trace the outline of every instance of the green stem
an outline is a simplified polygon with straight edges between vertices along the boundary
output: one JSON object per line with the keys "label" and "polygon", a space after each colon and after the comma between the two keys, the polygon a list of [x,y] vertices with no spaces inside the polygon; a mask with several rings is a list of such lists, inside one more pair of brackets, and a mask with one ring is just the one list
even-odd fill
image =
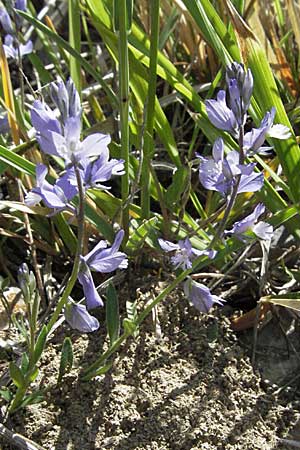
{"label": "green stem", "polygon": [[80,256],[82,252],[83,241],[84,233],[84,216],[85,196],[84,192],[81,178],[79,170],[75,164],[75,171],[78,188],[79,196],[79,202],[77,218],[78,224],[78,235],[77,248],[72,271],[71,275],[63,293],[61,298],[58,303],[52,315],[48,325],[48,334],[58,319],[59,315],[66,304],[74,286],[76,282],[79,269],[80,260]]}
{"label": "green stem", "polygon": [[124,161],[125,174],[122,176],[121,185],[123,210],[122,217],[122,225],[125,232],[125,243],[129,235],[129,205],[126,203],[129,195],[129,120],[129,74],[128,51],[127,19],[127,11],[126,0],[120,0],[119,5],[119,39],[118,43],[119,51],[119,94],[120,116],[121,140],[121,157]]}
{"label": "green stem", "polygon": [[150,217],[150,175],[149,168],[154,146],[153,140],[154,122],[156,91],[157,69],[157,60],[159,36],[159,16],[160,0],[152,0],[151,5],[151,33],[150,56],[148,91],[146,113],[146,122],[144,139],[142,168],[141,179],[141,198],[142,218],[147,219]]}
{"label": "green stem", "polygon": [[[229,201],[227,204],[224,214],[216,233],[210,245],[211,249],[216,242],[222,238],[227,222],[227,221],[235,203],[238,193],[239,184],[240,184],[241,175],[236,176],[236,181],[233,188]],[[243,126],[240,126],[239,133],[239,164],[243,164],[245,159],[243,147],[243,143],[244,135]]]}

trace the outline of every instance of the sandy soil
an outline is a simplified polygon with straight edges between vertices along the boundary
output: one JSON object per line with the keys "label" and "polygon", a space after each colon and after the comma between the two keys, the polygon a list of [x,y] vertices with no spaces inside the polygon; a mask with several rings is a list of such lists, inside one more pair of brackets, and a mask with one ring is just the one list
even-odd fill
{"label": "sandy soil", "polygon": [[[70,331],[66,325],[62,326],[49,344],[41,365],[41,375],[38,381],[43,387],[50,387],[45,402],[31,406],[8,419],[6,426],[26,436],[49,450],[92,450],[97,449],[134,450],[180,450],[289,449],[287,445],[278,445],[277,437],[284,437],[299,419],[296,405],[261,388],[260,378],[254,372],[244,348],[239,343],[236,335],[231,331],[228,318],[224,317],[222,310],[216,310],[210,315],[201,315],[188,304],[179,289],[158,306],[157,314],[159,321],[154,324],[150,317],[142,327],[136,340],[131,339],[115,358],[112,371],[89,382],[82,382],[78,377],[81,368],[105,347],[104,325],[101,331],[88,335],[81,335]],[[74,347],[75,366],[58,387],[56,383],[62,340],[66,334],[71,335]],[[149,277],[143,290],[137,294],[141,302],[161,289],[163,283]],[[129,295],[126,285],[120,294],[121,301]],[[13,449],[11,445],[3,445],[3,449]]]}

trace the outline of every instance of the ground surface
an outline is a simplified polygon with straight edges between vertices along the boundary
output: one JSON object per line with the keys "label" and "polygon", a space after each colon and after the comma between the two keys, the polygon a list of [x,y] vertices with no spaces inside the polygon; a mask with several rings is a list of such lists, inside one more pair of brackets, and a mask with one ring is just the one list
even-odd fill
{"label": "ground surface", "polygon": [[[209,315],[202,315],[190,306],[179,290],[168,297],[158,309],[157,313],[159,320],[155,327],[152,319],[148,318],[136,340],[129,343],[116,357],[112,371],[88,383],[78,380],[79,367],[92,360],[105,343],[103,334],[82,335],[71,332],[64,324],[50,343],[43,359],[40,383],[51,388],[45,401],[16,414],[6,422],[6,426],[26,436],[47,449],[72,450],[112,449],[119,450],[175,450],[218,449],[222,450],[245,449],[289,449],[287,445],[278,445],[277,438],[285,436],[298,420],[296,405],[263,390],[259,377],[255,375],[245,351],[230,328],[228,318],[220,316],[221,310]],[[64,379],[60,388],[55,385],[62,341],[66,333],[72,336],[76,361],[76,367]],[[145,288],[137,294],[141,303],[164,287],[167,281],[159,282],[150,277],[144,284]],[[129,295],[126,285],[120,293],[120,302]],[[13,449],[10,445],[2,449]]]}

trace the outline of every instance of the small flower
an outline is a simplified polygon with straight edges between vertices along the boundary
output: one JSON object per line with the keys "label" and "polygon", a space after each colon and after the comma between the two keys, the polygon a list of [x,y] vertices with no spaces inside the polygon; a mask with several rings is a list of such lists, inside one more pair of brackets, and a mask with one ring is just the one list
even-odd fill
{"label": "small flower", "polygon": [[185,238],[184,240],[179,240],[177,244],[172,243],[172,242],[159,238],[158,241],[161,248],[166,252],[175,252],[174,256],[171,257],[171,262],[175,269],[180,267],[184,270],[192,268],[192,261],[197,257],[202,255],[206,255],[212,259],[216,256],[216,251],[208,249],[209,250],[200,250],[193,248],[191,242],[189,238]]}
{"label": "small flower", "polygon": [[210,290],[204,285],[197,282],[193,280],[189,277],[184,284],[184,292],[186,296],[190,302],[195,308],[201,312],[206,313],[210,310],[213,305],[216,304],[223,306],[225,300],[215,295],[211,294]]}
{"label": "small flower", "polygon": [[107,147],[111,140],[110,136],[99,133],[92,134],[85,138],[82,142],[80,141],[81,127],[81,120],[80,115],[72,116],[68,117],[62,127],[52,110],[46,105],[39,101],[35,101],[31,113],[32,124],[37,132],[37,139],[41,148],[44,153],[60,157],[64,159],[67,165],[77,163],[87,158],[104,154],[108,151]]}
{"label": "small flower", "polygon": [[36,281],[34,273],[30,271],[26,263],[22,263],[18,270],[18,281],[19,285],[24,297],[25,302],[30,302],[34,293],[35,293],[36,285]]}
{"label": "small flower", "polygon": [[234,223],[232,229],[224,233],[229,234],[234,234],[238,239],[242,240],[246,240],[247,236],[243,235],[248,231],[251,231],[259,238],[263,240],[271,240],[273,233],[273,227],[269,224],[263,221],[257,222],[258,218],[263,214],[265,210],[265,206],[261,203],[256,206],[253,212],[242,220]]}
{"label": "small flower", "polygon": [[[103,146],[102,149],[103,150],[99,157],[95,161],[91,161],[87,158],[80,161],[79,165],[79,169],[80,173],[85,189],[93,188],[102,189],[110,189],[110,187],[103,184],[102,183],[110,180],[113,175],[124,175],[124,161],[122,160],[113,159],[109,160],[109,151],[107,147]],[[70,180],[71,184],[77,184],[75,172],[72,168],[69,172]]]}
{"label": "small flower", "polygon": [[243,144],[244,151],[249,154],[253,154],[260,151],[264,151],[268,150],[273,147],[262,147],[267,136],[283,140],[288,139],[291,135],[289,128],[281,124],[277,124],[273,125],[274,118],[276,113],[276,109],[277,108],[273,107],[270,112],[267,112],[260,124],[259,128],[254,128],[249,132],[245,134]]}
{"label": "small flower", "polygon": [[20,53],[20,57],[22,57],[25,55],[32,53],[33,49],[33,45],[31,40],[28,40],[26,44],[20,44],[19,46],[19,50],[12,35],[8,34],[5,37],[3,47],[4,50],[7,58],[11,58],[15,60],[19,59],[19,51]]}
{"label": "small flower", "polygon": [[13,34],[14,32],[12,24],[10,17],[8,13],[5,8],[0,8],[0,22],[5,33],[9,34]]}
{"label": "small flower", "polygon": [[98,272],[107,273],[114,271],[118,268],[122,269],[127,267],[128,263],[126,254],[119,251],[120,246],[125,232],[121,229],[116,235],[114,242],[110,248],[107,247],[107,242],[102,240],[97,244],[93,250],[86,255],[80,257],[81,262],[78,275],[78,279],[83,288],[88,309],[92,309],[99,306],[103,306],[103,302],[96,289],[94,283],[90,270],[91,269]]}
{"label": "small flower", "polygon": [[80,304],[76,304],[72,302],[67,304],[64,313],[66,320],[72,328],[84,333],[91,332],[98,330],[99,326],[100,326],[98,320],[94,317],[89,314],[85,306]]}
{"label": "small flower", "polygon": [[59,156],[54,142],[52,138],[52,132],[58,133],[58,134],[62,133],[61,126],[53,111],[44,103],[38,100],[36,100],[33,105],[31,112],[31,121],[33,126],[36,130],[36,137],[39,144],[43,152],[55,156]]}
{"label": "small flower", "polygon": [[98,307],[102,307],[104,305],[102,300],[96,289],[91,273],[89,268],[82,257],[81,258],[80,270],[78,274],[78,280],[83,288],[84,294],[86,301],[88,310],[94,309]]}
{"label": "small flower", "polygon": [[127,268],[128,264],[127,257],[125,253],[118,251],[124,236],[124,230],[119,230],[111,247],[107,248],[107,241],[101,241],[97,244],[93,250],[83,257],[82,257],[87,265],[93,270],[103,273],[110,273],[118,268],[122,269]]}
{"label": "small flower", "polygon": [[46,166],[42,164],[38,164],[36,168],[37,185],[27,195],[25,199],[25,203],[30,206],[34,206],[42,200],[46,206],[55,210],[55,213],[67,208],[72,211],[75,209],[70,205],[70,202],[78,192],[77,188],[69,182],[67,174],[59,178],[53,186],[45,179],[48,171]]}
{"label": "small flower", "polygon": [[234,137],[238,137],[238,124],[235,116],[232,110],[227,106],[226,101],[226,93],[224,90],[220,90],[217,95],[217,100],[206,100],[205,103],[206,109],[209,119],[213,125],[217,128],[231,133]]}
{"label": "small flower", "polygon": [[8,118],[8,116],[6,113],[4,116],[0,116],[0,133],[3,134],[9,133],[10,129]]}
{"label": "small flower", "polygon": [[234,185],[237,181],[237,176],[240,176],[240,179],[238,189],[238,193],[245,192],[254,192],[260,190],[263,184],[264,177],[262,173],[255,173],[254,171],[255,163],[239,165],[239,154],[235,150],[228,153],[228,155],[224,158],[224,144],[222,139],[218,137],[213,146],[212,158],[206,158],[200,157],[199,176],[200,182],[206,189],[218,191],[221,195],[226,196],[231,194]]}

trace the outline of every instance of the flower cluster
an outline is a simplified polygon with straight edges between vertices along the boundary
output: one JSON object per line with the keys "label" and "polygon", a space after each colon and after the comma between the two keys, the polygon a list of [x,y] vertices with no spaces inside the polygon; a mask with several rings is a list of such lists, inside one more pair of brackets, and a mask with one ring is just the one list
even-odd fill
{"label": "flower cluster", "polygon": [[[110,189],[104,183],[110,180],[113,175],[122,175],[124,171],[124,164],[122,160],[110,159],[108,146],[111,137],[100,133],[92,134],[81,141],[81,122],[82,110],[79,95],[71,78],[64,84],[61,80],[50,85],[50,95],[60,116],[46,104],[38,99],[34,102],[31,112],[32,124],[36,131],[36,137],[42,151],[46,154],[61,158],[65,165],[65,172],[52,184],[46,180],[48,169],[44,164],[38,164],[36,168],[36,185],[26,196],[25,201],[27,205],[33,206],[42,201],[46,206],[52,210],[51,215],[66,210],[78,217],[77,209],[71,202],[79,192],[80,187],[84,195],[89,188]],[[65,316],[70,325],[82,332],[93,331],[100,326],[97,320],[86,311],[103,305],[92,278],[91,271],[106,273],[112,272],[118,268],[127,268],[127,256],[119,250],[125,232],[119,230],[111,247],[103,240],[98,243],[93,250],[86,255],[79,255],[79,262],[78,280],[84,291],[86,306],[76,304],[72,301],[66,306]]]}
{"label": "flower cluster", "polygon": [[205,255],[212,259],[216,256],[216,251],[210,249],[204,250],[200,250],[193,248],[191,242],[189,238],[185,238],[184,240],[179,240],[177,244],[171,242],[160,238],[158,241],[161,248],[166,252],[171,252],[175,254],[171,258],[171,262],[175,269],[180,268],[184,270],[192,268],[192,262],[197,256]]}
{"label": "flower cluster", "polygon": [[[193,247],[189,238],[185,238],[184,240],[179,240],[177,244],[171,242],[160,238],[158,241],[160,246],[164,251],[174,253],[171,257],[171,263],[175,269],[180,268],[184,270],[192,268],[192,263],[194,259],[200,256],[206,256],[212,259],[216,256],[216,251],[211,249],[199,250]],[[209,289],[203,285],[194,281],[189,276],[184,284],[184,293],[192,305],[201,312],[208,312],[215,302],[220,305],[225,301],[216,296],[211,294]]]}
{"label": "flower cluster", "polygon": [[223,89],[218,92],[216,100],[207,100],[205,103],[208,116],[213,125],[219,129],[229,132],[232,136],[240,140],[240,152],[233,150],[224,158],[224,145],[222,139],[218,138],[213,147],[213,158],[200,158],[199,178],[201,183],[205,188],[217,191],[226,198],[230,197],[235,187],[238,193],[245,192],[254,192],[260,190],[263,185],[263,174],[254,172],[255,166],[254,162],[249,164],[244,163],[245,158],[259,152],[263,153],[272,147],[263,147],[266,138],[271,137],[284,140],[290,136],[290,130],[282,124],[273,124],[276,112],[275,107],[266,113],[259,126],[244,134],[243,129],[246,119],[253,88],[253,78],[249,68],[246,72],[243,65],[235,62],[226,69],[226,79],[229,96],[229,106],[226,101],[226,93]]}
{"label": "flower cluster", "polygon": [[33,47],[32,41],[28,40],[26,44],[19,43],[18,34],[22,27],[22,19],[15,10],[27,11],[27,4],[26,0],[15,0],[13,8],[7,1],[8,4],[6,9],[2,7],[0,9],[0,22],[3,29],[6,34],[4,38],[4,42],[3,47],[7,58],[11,58],[16,60],[20,57],[32,53]]}
{"label": "flower cluster", "polygon": [[118,251],[125,233],[121,229],[116,235],[114,243],[109,248],[106,241],[100,241],[91,252],[84,256],[80,256],[80,267],[78,275],[78,280],[83,288],[84,294],[86,301],[86,305],[77,304],[70,300],[65,309],[65,317],[71,327],[82,332],[91,332],[99,329],[99,323],[97,319],[89,314],[88,310],[103,306],[103,302],[96,288],[91,274],[91,270],[103,273],[110,273],[118,268],[123,269],[127,267],[128,261],[125,253]]}
{"label": "flower cluster", "polygon": [[[232,229],[224,232],[227,219],[239,193],[260,191],[264,182],[264,175],[255,169],[256,164],[247,160],[255,153],[265,153],[273,147],[263,146],[267,137],[282,139],[290,138],[290,130],[282,124],[274,124],[276,109],[272,109],[266,113],[258,128],[253,128],[250,132],[244,133],[244,129],[253,89],[253,77],[250,69],[246,70],[242,64],[235,62],[226,68],[226,82],[228,90],[227,100],[225,90],[220,90],[216,98],[205,102],[208,118],[215,127],[231,134],[238,141],[239,151],[231,150],[225,156],[224,142],[220,137],[213,143],[212,157],[207,158],[197,155],[200,159],[199,172],[199,178],[201,183],[206,189],[218,192],[226,199],[226,208],[223,221],[216,234],[220,237],[228,235],[234,235],[243,242],[254,237],[264,240],[271,240],[273,233],[273,228],[270,224],[258,220],[265,210],[264,204],[258,204],[252,213],[239,222],[234,223]],[[216,252],[211,249],[200,251],[192,247],[190,240],[187,238],[175,244],[162,239],[158,240],[160,246],[165,252],[172,253],[171,262],[175,269],[180,268],[184,270],[192,269],[192,263],[195,258],[203,254],[211,258],[215,257]],[[223,305],[224,300],[210,293],[210,289],[188,277],[184,284],[184,293],[189,300],[200,312],[207,312],[215,304]]]}

